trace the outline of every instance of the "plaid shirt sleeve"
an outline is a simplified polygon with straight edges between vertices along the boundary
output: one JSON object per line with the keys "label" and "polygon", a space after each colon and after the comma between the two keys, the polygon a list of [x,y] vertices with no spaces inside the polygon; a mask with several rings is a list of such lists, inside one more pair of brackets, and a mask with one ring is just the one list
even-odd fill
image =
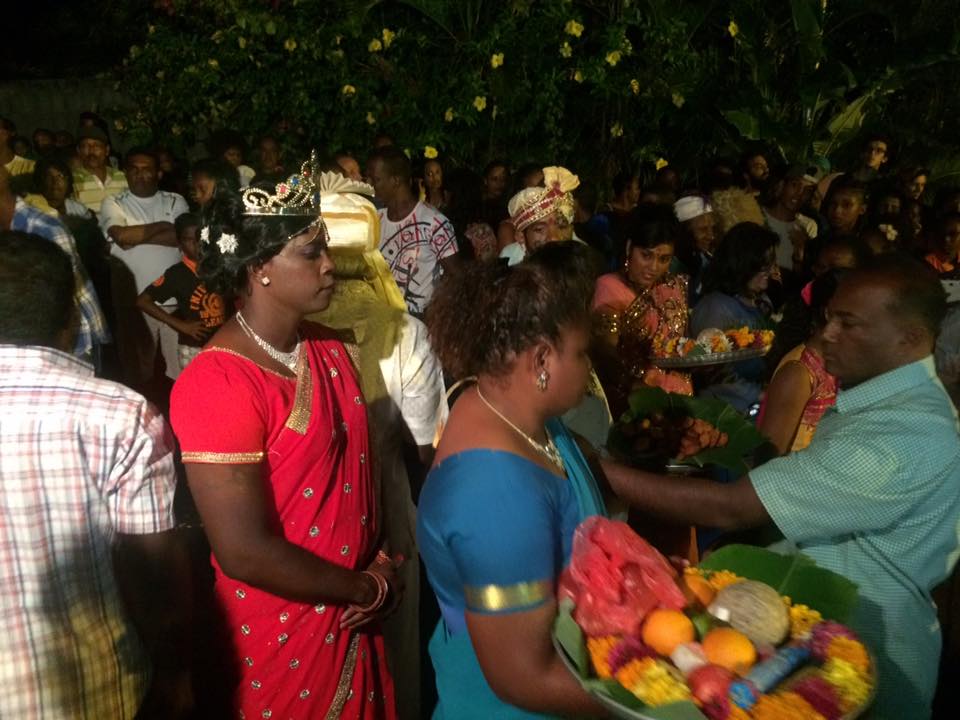
{"label": "plaid shirt sleeve", "polygon": [[81,322],[74,350],[75,354],[82,356],[90,352],[95,343],[105,343],[110,341],[110,334],[94,288],[80,260],[74,239],[67,229],[56,220],[51,227],[52,238],[71,258],[74,268],[76,288],[75,297],[81,316]]}
{"label": "plaid shirt sleeve", "polygon": [[[75,276],[75,297],[80,314],[80,325],[73,354],[83,357],[91,351],[95,343],[105,343],[110,341],[110,334],[94,288],[79,258],[79,254],[73,237],[64,225],[57,219],[31,208],[24,216],[23,230],[39,235],[55,243],[71,258]],[[20,200],[16,210],[21,211]]]}
{"label": "plaid shirt sleeve", "polygon": [[106,496],[113,527],[121,534],[147,534],[165,531],[175,527],[173,503],[176,480],[172,452],[173,442],[171,433],[159,412],[147,402],[143,400],[135,427],[123,439],[117,454],[117,460],[103,489]]}

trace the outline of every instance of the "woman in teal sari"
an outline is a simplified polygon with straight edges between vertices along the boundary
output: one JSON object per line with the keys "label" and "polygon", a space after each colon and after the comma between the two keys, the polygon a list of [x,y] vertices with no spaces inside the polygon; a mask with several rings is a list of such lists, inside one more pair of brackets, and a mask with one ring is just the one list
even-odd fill
{"label": "woman in teal sari", "polygon": [[496,266],[471,267],[443,278],[426,313],[434,349],[447,371],[458,377],[477,376],[476,384],[463,392],[454,406],[418,504],[418,542],[430,582],[438,598],[442,617],[429,646],[440,696],[434,720],[476,720],[604,715],[602,710],[563,665],[552,644],[551,630],[557,612],[556,583],[569,558],[574,529],[586,516],[604,513],[602,500],[583,456],[558,417],[582,401],[589,375],[589,283],[565,282],[533,258],[511,268]]}

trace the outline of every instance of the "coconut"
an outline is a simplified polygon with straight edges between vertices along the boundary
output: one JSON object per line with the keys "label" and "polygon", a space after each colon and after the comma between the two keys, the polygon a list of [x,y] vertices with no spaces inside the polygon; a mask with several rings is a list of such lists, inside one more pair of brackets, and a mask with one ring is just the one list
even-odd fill
{"label": "coconut", "polygon": [[778,645],[786,638],[790,628],[789,612],[778,592],[768,585],[757,581],[746,580],[723,588],[708,608],[708,612],[715,617],[730,624],[733,628],[743,633],[755,644],[765,644]]}

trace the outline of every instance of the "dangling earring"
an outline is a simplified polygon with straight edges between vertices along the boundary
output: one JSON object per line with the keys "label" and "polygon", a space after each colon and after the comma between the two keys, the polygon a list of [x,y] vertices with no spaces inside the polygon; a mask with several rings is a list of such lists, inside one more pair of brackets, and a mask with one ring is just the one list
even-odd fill
{"label": "dangling earring", "polygon": [[271,281],[270,281],[269,277],[263,276],[260,281],[263,286],[269,286]]}
{"label": "dangling earring", "polygon": [[542,392],[546,391],[549,378],[549,375],[545,369],[542,369],[537,378],[536,382],[538,390]]}
{"label": "dangling earring", "polygon": [[624,263],[623,270],[624,274],[628,276],[629,274],[629,258],[627,258]]}

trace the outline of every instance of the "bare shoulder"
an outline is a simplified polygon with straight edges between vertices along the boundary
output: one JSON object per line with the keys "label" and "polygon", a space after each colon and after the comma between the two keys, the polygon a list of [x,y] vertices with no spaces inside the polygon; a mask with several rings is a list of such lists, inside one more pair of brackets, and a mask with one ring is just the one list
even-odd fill
{"label": "bare shoulder", "polygon": [[523,455],[527,454],[526,449],[517,442],[513,432],[495,418],[479,399],[473,387],[463,392],[451,409],[449,419],[445,427],[435,456],[434,465],[438,464],[447,458],[462,452],[473,449],[485,449],[503,450]]}

